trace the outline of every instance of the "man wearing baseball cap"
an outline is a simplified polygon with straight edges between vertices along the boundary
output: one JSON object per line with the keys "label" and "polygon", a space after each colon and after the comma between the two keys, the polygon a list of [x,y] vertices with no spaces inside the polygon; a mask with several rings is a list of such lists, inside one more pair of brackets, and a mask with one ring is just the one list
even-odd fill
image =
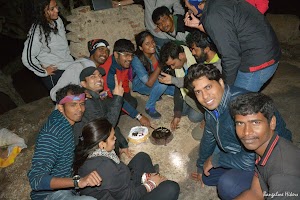
{"label": "man wearing baseball cap", "polygon": [[51,89],[50,94],[52,100],[55,101],[56,97],[56,92],[61,88],[69,84],[73,84],[80,85],[79,75],[83,69],[90,66],[97,67],[101,66],[105,69],[108,69],[111,64],[111,59],[109,59],[110,49],[109,43],[106,40],[102,39],[93,39],[87,42],[87,44],[90,55],[89,57],[86,57],[78,59],[72,64],[67,68],[60,78],[55,86]]}
{"label": "man wearing baseball cap", "polygon": [[80,122],[75,123],[74,127],[75,143],[77,144],[82,132],[82,128],[89,122],[94,119],[99,118],[105,118],[114,126],[115,130],[115,134],[117,139],[115,151],[118,155],[120,146],[120,153],[126,153],[127,157],[132,155],[128,149],[128,143],[117,126],[118,121],[122,106],[123,102],[123,96],[124,90],[121,83],[119,83],[115,75],[115,87],[111,94],[113,94],[112,98],[108,98],[102,97],[103,85],[104,84],[103,77],[106,74],[104,69],[101,67],[96,68],[91,66],[82,70],[79,76],[80,81],[80,85],[85,89],[86,96],[87,98],[85,104],[86,109]]}

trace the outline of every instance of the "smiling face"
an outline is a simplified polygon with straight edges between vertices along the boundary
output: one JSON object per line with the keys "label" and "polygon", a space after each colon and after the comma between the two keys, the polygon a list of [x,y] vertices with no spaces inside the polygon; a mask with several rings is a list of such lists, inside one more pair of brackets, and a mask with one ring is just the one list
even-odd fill
{"label": "smiling face", "polygon": [[59,105],[57,107],[60,112],[64,115],[71,125],[74,125],[76,121],[77,122],[81,121],[81,119],[85,110],[85,100],[74,100],[66,103],[62,105],[57,104]]}
{"label": "smiling face", "polygon": [[245,147],[250,150],[254,150],[258,155],[263,156],[264,152],[267,147],[269,142],[272,137],[273,136],[276,125],[276,119],[274,115],[269,123],[267,119],[263,114],[259,112],[260,113],[247,115],[246,116],[240,115],[235,115],[235,117],[236,131],[238,136]]}
{"label": "smiling face", "polygon": [[171,33],[173,32],[175,28],[174,26],[173,19],[171,15],[163,15],[156,23],[157,26],[162,32]]}
{"label": "smiling face", "polygon": [[90,56],[90,58],[96,65],[97,66],[101,65],[105,63],[109,56],[109,49],[107,47],[101,46],[102,47],[98,47],[94,53]]}
{"label": "smiling face", "polygon": [[143,51],[144,54],[149,55],[153,54],[155,53],[155,49],[156,45],[154,40],[152,36],[148,35],[145,39],[142,44],[142,46],[139,46],[139,48],[142,52]]}
{"label": "smiling face", "polygon": [[95,92],[99,92],[103,90],[103,80],[102,76],[98,70],[95,70],[93,74],[85,78],[85,81],[81,81],[81,85],[85,88],[91,90]]}
{"label": "smiling face", "polygon": [[133,53],[125,52],[114,52],[114,55],[117,63],[124,68],[128,69],[130,66],[131,62],[133,59],[134,55]]}
{"label": "smiling face", "polygon": [[222,79],[218,81],[213,80],[209,80],[206,76],[203,76],[199,78],[195,80],[194,80],[192,84],[194,88],[194,92],[196,96],[196,97],[200,104],[210,110],[213,110],[217,108],[221,102],[224,91],[224,83]]}
{"label": "smiling face", "polygon": [[48,6],[46,6],[46,8],[44,10],[45,16],[48,22],[51,22],[58,19],[58,12],[59,12],[57,4],[55,0],[50,0],[50,2]]}

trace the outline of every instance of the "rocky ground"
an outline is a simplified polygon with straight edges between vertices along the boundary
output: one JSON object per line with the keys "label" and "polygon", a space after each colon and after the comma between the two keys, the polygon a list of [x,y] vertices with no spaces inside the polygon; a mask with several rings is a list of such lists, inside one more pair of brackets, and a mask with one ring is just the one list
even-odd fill
{"label": "rocky ground", "polygon": [[[28,147],[19,154],[14,164],[6,168],[0,169],[0,199],[7,200],[20,199],[29,199],[30,188],[26,174],[29,168],[34,149],[35,139],[39,130],[54,107],[49,97],[47,97],[12,110],[0,116],[0,127],[9,129],[24,139]],[[189,122],[187,118],[183,117],[179,128],[174,133],[174,139],[166,146],[158,146],[152,145],[150,141],[139,145],[134,145],[130,144],[130,148],[136,152],[140,151],[144,151],[150,154],[154,162],[160,164],[161,173],[168,178],[179,182],[181,189],[180,200],[203,199],[218,199],[215,187],[210,187],[200,188],[200,185],[189,179],[189,175],[195,168],[195,164],[199,143],[191,138],[191,131],[196,125]],[[298,103],[300,100],[300,63],[299,57],[300,53],[299,46],[284,46],[284,55],[277,71],[274,77],[263,91],[263,93],[270,95],[274,100],[278,108],[286,122],[288,128],[293,132],[293,142],[300,147],[300,134],[298,126],[300,115],[300,110]],[[163,115],[162,119],[152,121],[154,127],[162,126],[169,127],[169,123],[172,118],[172,111],[173,101],[171,97],[163,96],[163,98],[158,104],[158,109]],[[120,121],[120,126],[123,134],[127,136],[131,127],[139,125],[137,121],[133,120],[127,116],[123,116]],[[134,93],[139,102],[139,110],[143,111],[145,101],[147,97]],[[128,158],[122,157],[126,163]]]}

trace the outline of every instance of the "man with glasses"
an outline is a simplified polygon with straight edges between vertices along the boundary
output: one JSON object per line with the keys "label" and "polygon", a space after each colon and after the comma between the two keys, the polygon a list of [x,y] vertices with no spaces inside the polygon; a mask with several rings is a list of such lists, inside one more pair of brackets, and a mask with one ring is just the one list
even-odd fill
{"label": "man with glasses", "polygon": [[111,65],[107,71],[107,76],[104,80],[104,90],[108,89],[112,92],[115,87],[115,80],[114,76],[116,73],[118,79],[122,84],[124,90],[123,99],[124,97],[123,109],[129,116],[136,119],[143,125],[150,126],[150,122],[148,118],[140,113],[136,110],[138,102],[133,96],[131,96],[129,84],[129,69],[131,65],[131,61],[133,60],[135,50],[134,45],[130,40],[124,39],[120,39],[115,42],[113,50],[112,61]]}

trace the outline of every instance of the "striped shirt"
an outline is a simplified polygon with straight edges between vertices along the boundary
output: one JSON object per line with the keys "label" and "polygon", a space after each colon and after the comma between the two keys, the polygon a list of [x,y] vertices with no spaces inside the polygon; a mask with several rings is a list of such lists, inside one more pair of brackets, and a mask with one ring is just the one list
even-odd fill
{"label": "striped shirt", "polygon": [[67,119],[57,110],[56,110],[51,113],[46,123],[41,130],[39,134],[36,142],[35,151],[33,156],[31,169],[29,170],[28,175],[29,181],[32,189],[31,196],[32,199],[44,199],[46,196],[54,191],[50,187],[50,182],[53,177],[71,177],[72,173],[72,167],[74,156],[74,152],[75,148],[73,131],[71,126]]}

